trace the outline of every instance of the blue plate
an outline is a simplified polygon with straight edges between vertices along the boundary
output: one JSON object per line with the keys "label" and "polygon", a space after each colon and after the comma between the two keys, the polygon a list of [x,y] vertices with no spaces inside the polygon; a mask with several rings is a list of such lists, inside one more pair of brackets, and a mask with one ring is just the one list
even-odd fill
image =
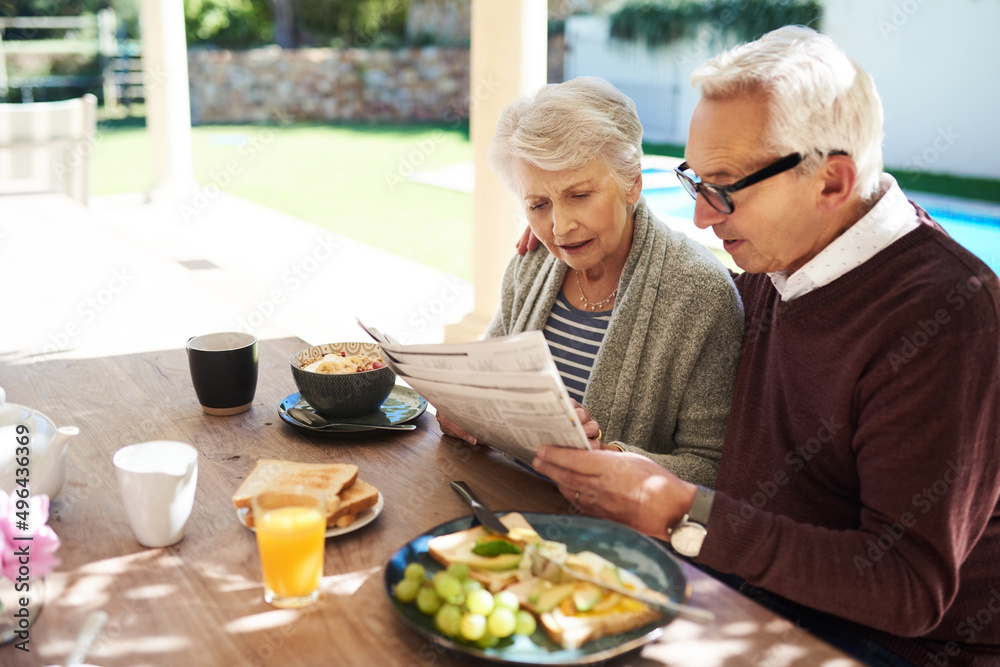
{"label": "blue plate", "polygon": [[[443,568],[428,554],[427,545],[431,538],[467,529],[479,523],[470,515],[443,524],[403,546],[390,560],[385,571],[385,592],[391,605],[402,622],[431,641],[450,650],[492,662],[511,664],[583,665],[606,661],[611,658],[637,649],[658,638],[673,616],[667,616],[629,632],[600,638],[572,650],[564,649],[550,640],[541,627],[530,637],[520,636],[504,639],[496,648],[486,649],[454,641],[439,634],[433,627],[433,617],[422,614],[413,603],[403,604],[394,598],[393,587],[403,578],[405,567],[411,562],[420,562],[431,574]],[[591,551],[636,574],[651,588],[661,591],[677,602],[685,602],[689,596],[687,581],[678,561],[659,543],[621,524],[590,517],[520,512],[543,538],[567,544],[570,552]],[[507,512],[497,512],[499,517]]]}
{"label": "blue plate", "polygon": [[294,418],[286,411],[293,406],[308,412],[315,412],[314,408],[297,392],[289,395],[279,403],[278,412],[282,420],[300,429],[324,433],[339,433],[369,431],[378,425],[393,425],[405,423],[418,417],[426,410],[427,402],[424,398],[411,388],[398,384],[393,389],[378,410],[372,413],[356,417],[338,418],[331,421],[342,422],[344,426],[329,426],[321,428],[309,425]]}

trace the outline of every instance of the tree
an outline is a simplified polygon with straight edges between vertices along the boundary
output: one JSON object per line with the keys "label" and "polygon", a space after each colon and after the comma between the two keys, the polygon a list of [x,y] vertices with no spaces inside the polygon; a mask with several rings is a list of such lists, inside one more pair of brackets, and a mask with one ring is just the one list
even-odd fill
{"label": "tree", "polygon": [[298,46],[295,12],[295,0],[270,0],[272,13],[274,20],[274,40],[281,48],[293,48]]}
{"label": "tree", "polygon": [[298,27],[317,42],[333,40],[345,46],[368,47],[374,43],[383,42],[390,38],[400,42],[405,31],[406,18],[410,0],[296,0]]}
{"label": "tree", "polygon": [[271,41],[274,27],[268,0],[184,0],[184,7],[188,45],[211,44],[218,47],[238,49],[265,44]]}

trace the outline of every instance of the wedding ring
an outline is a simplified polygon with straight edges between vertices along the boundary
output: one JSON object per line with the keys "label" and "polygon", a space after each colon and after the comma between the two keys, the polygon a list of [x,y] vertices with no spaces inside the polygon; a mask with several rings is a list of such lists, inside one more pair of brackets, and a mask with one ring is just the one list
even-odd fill
{"label": "wedding ring", "polygon": [[599,431],[597,436],[597,440],[600,441],[602,440],[602,431],[599,427]]}

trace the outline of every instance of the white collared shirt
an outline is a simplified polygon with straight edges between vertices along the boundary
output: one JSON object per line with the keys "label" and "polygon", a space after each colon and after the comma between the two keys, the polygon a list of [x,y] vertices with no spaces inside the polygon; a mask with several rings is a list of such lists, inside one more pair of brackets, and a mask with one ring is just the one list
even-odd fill
{"label": "white collared shirt", "polygon": [[784,301],[789,301],[830,283],[867,261],[894,242],[919,226],[916,211],[892,176],[884,173],[879,181],[884,193],[870,211],[793,274],[782,271],[767,274]]}

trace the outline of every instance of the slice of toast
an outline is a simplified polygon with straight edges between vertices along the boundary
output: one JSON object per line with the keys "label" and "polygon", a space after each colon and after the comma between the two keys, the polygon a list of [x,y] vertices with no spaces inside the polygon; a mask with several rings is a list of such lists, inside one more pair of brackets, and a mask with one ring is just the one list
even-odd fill
{"label": "slice of toast", "polygon": [[[602,594],[599,588],[590,583],[575,580],[567,574],[565,579],[576,590],[584,593],[580,599],[586,606],[585,611],[580,611],[576,597],[545,609],[539,615],[540,622],[551,639],[569,650],[575,649],[584,643],[609,635],[627,632],[662,618],[663,614],[639,601],[616,592],[605,590]],[[566,566],[596,579],[605,579],[627,589],[640,591],[648,588],[642,579],[627,569],[619,568],[612,562],[592,552],[583,551],[567,557]],[[597,592],[600,597],[588,598],[590,592]]]}
{"label": "slice of toast", "polygon": [[[269,459],[261,459],[233,495],[232,500],[235,508],[251,510],[251,499],[261,492],[282,487],[306,486],[324,491],[327,502],[327,517],[331,516],[339,510],[341,503],[339,495],[344,489],[354,484],[358,474],[358,467],[353,464],[332,463],[324,464],[303,463]],[[245,520],[248,526],[252,526],[252,511],[248,511]]]}
{"label": "slice of toast", "polygon": [[[428,543],[428,553],[436,561],[446,567],[453,563],[464,563],[470,567],[470,577],[476,579],[492,592],[497,592],[518,579],[518,565],[521,558],[508,554],[497,557],[479,556],[471,551],[479,540],[489,535],[482,526],[478,525],[465,530],[432,538]],[[521,529],[531,530],[531,526],[520,513],[513,512],[500,517],[501,522],[510,530]]]}
{"label": "slice of toast", "polygon": [[359,478],[354,483],[340,492],[340,507],[327,518],[327,526],[345,527],[353,523],[360,513],[376,505],[379,493],[379,489]]}
{"label": "slice of toast", "polygon": [[617,609],[597,614],[566,614],[562,609],[557,607],[550,612],[542,613],[539,618],[544,629],[552,640],[568,650],[574,650],[586,642],[592,641],[604,636],[628,632],[660,618],[662,614],[640,603],[630,604],[626,601],[624,609],[620,604]]}

